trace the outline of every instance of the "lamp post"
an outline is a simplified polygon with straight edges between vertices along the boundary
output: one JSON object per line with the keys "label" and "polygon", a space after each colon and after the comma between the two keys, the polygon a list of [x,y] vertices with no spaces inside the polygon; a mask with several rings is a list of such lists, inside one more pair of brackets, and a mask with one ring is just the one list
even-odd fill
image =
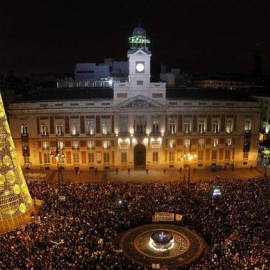
{"label": "lamp post", "polygon": [[58,184],[58,188],[60,192],[61,184],[61,169],[59,165],[61,162],[64,157],[65,159],[65,156],[62,149],[59,147],[57,139],[56,140],[56,147],[55,151],[51,151],[50,157],[55,158],[57,165]]}
{"label": "lamp post", "polygon": [[[189,153],[184,154],[182,158],[182,160],[183,160],[185,164],[184,167],[188,166],[188,176],[187,181],[188,189],[189,189],[191,177],[191,162],[195,161],[197,157],[198,156],[194,153],[187,152]],[[186,178],[185,175],[185,169],[184,171],[184,183]]]}

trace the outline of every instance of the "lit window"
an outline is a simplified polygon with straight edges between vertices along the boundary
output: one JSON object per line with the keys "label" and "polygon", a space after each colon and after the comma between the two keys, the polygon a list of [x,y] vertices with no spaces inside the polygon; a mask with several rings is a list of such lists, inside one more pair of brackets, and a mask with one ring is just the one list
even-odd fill
{"label": "lit window", "polygon": [[94,149],[95,147],[95,142],[93,141],[88,141],[87,143],[87,147],[90,149]]}
{"label": "lit window", "polygon": [[186,147],[190,147],[190,139],[184,139],[184,146]]}
{"label": "lit window", "polygon": [[199,150],[198,153],[198,161],[202,162],[203,160],[203,150]]}
{"label": "lit window", "polygon": [[200,147],[204,147],[205,145],[205,139],[199,139],[199,145]]}
{"label": "lit window", "polygon": [[72,144],[73,149],[79,149],[79,142],[77,141],[73,141]]}
{"label": "lit window", "polygon": [[21,135],[24,136],[28,136],[28,128],[27,124],[23,123],[22,122],[21,129]]}
{"label": "lit window", "polygon": [[41,134],[42,136],[46,136],[49,135],[48,128],[47,124],[42,124],[41,127]]}
{"label": "lit window", "polygon": [[250,131],[251,129],[251,120],[249,119],[247,120],[245,120],[245,127],[244,125],[245,131]]}
{"label": "lit window", "polygon": [[105,149],[110,148],[110,141],[103,141],[103,148]]}
{"label": "lit window", "polygon": [[219,146],[218,145],[218,139],[216,138],[214,139],[213,139],[212,143],[213,147]]}
{"label": "lit window", "polygon": [[171,148],[175,147],[176,142],[174,141],[176,140],[170,140],[170,144],[169,142],[170,149]]}
{"label": "lit window", "polygon": [[94,135],[95,133],[95,131],[94,120],[90,120],[86,122],[86,131],[87,135]]}
{"label": "lit window", "polygon": [[217,158],[217,150],[212,150],[212,160],[216,160]]}
{"label": "lit window", "polygon": [[233,132],[233,121],[232,120],[228,120],[226,124],[226,133],[228,133],[229,134]]}
{"label": "lit window", "polygon": [[153,121],[153,133],[158,133],[159,131],[159,122],[157,121]]}
{"label": "lit window", "polygon": [[71,123],[71,135],[75,136],[78,135],[79,135],[79,123],[76,121],[72,122]]}
{"label": "lit window", "polygon": [[101,123],[102,129],[102,134],[105,135],[106,135],[110,133],[110,119],[102,119],[102,125]]}
{"label": "lit window", "polygon": [[109,161],[110,163],[110,154],[108,153],[104,153],[104,162],[108,163]]}
{"label": "lit window", "polygon": [[43,149],[45,150],[49,148],[49,144],[46,140],[44,143],[43,141]]}
{"label": "lit window", "polygon": [[121,155],[121,163],[124,164],[122,163],[127,163],[127,152],[122,152]]}
{"label": "lit window", "polygon": [[175,152],[169,152],[169,160],[170,162],[174,162],[175,160]]}
{"label": "lit window", "polygon": [[128,118],[126,117],[120,117],[119,121],[120,123],[120,133],[124,133],[124,134],[128,132]]}
{"label": "lit window", "polygon": [[219,122],[217,121],[213,121],[213,125],[212,129],[213,133],[218,133],[219,131]]}
{"label": "lit window", "polygon": [[62,136],[64,134],[63,129],[63,124],[61,123],[57,123],[56,126],[56,135],[58,136]]}
{"label": "lit window", "polygon": [[226,144],[227,146],[231,146],[232,144],[232,139],[230,138],[226,138]]}
{"label": "lit window", "polygon": [[153,152],[153,162],[158,162],[158,152]]}
{"label": "lit window", "polygon": [[205,133],[205,122],[203,121],[204,122],[199,122],[199,124],[198,129],[200,134]]}
{"label": "lit window", "polygon": [[50,164],[50,154],[48,153],[44,153],[44,164]]}
{"label": "lit window", "polygon": [[172,134],[176,134],[176,124],[175,120],[170,120],[169,125],[169,133]]}
{"label": "lit window", "polygon": [[90,152],[92,153],[89,153],[88,157],[89,155],[89,163],[94,163],[94,153]]}
{"label": "lit window", "polygon": [[186,121],[184,124],[184,131],[186,134],[191,133],[191,122],[190,121]]}
{"label": "lit window", "polygon": [[79,153],[73,153],[73,163],[75,164],[79,164]]}

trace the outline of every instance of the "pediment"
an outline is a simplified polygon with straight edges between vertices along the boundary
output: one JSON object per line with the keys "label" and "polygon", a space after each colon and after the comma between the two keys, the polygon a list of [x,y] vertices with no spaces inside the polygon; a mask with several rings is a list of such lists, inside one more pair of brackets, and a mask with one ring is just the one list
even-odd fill
{"label": "pediment", "polygon": [[164,105],[147,97],[140,95],[137,96],[123,102],[118,104],[115,108],[120,108],[129,109],[137,109],[160,108],[164,108]]}
{"label": "pediment", "polygon": [[147,53],[140,49],[141,50],[136,51],[133,55],[142,56],[142,55],[147,56],[149,56]]}

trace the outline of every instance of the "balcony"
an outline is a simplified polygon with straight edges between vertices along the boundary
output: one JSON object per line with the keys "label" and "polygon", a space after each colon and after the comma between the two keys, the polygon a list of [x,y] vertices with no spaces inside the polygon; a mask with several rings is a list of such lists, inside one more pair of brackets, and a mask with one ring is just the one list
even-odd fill
{"label": "balcony", "polygon": [[57,136],[64,136],[64,132],[61,132],[59,133],[54,134]]}
{"label": "balcony", "polygon": [[80,133],[78,132],[74,133],[70,133],[72,134],[70,135],[75,137],[80,135]]}
{"label": "balcony", "polygon": [[30,135],[27,133],[21,133],[21,137],[26,138]]}
{"label": "balcony", "polygon": [[49,133],[47,132],[43,132],[42,131],[41,136],[49,136]]}

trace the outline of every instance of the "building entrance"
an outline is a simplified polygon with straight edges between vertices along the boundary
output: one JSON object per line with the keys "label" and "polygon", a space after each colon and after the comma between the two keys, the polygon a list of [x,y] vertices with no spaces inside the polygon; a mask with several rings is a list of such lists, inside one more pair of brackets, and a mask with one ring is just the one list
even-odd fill
{"label": "building entrance", "polygon": [[146,167],[146,148],[143,144],[139,144],[134,147],[134,169],[137,170],[144,170]]}

